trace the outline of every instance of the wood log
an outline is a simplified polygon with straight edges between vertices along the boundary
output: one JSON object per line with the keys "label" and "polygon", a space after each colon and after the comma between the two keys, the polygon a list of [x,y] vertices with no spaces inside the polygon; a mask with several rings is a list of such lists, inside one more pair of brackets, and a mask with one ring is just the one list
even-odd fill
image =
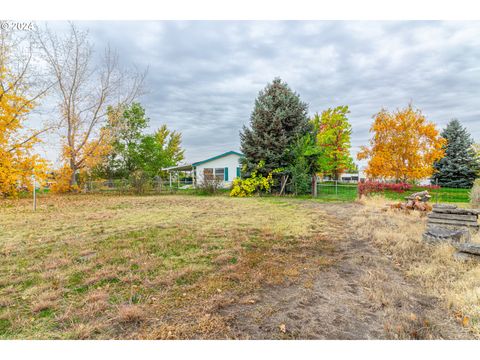
{"label": "wood log", "polygon": [[423,202],[427,202],[431,197],[428,192],[429,191],[423,191],[415,193],[414,193],[404,198],[407,200],[413,200],[417,199],[417,198]]}

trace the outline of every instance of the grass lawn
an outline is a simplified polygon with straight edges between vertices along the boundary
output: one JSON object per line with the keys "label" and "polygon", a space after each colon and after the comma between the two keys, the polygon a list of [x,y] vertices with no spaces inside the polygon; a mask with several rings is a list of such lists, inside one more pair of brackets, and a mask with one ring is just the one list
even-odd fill
{"label": "grass lawn", "polygon": [[224,197],[199,197],[176,195],[152,196],[136,196],[79,195],[75,196],[46,196],[40,198],[36,212],[32,212],[30,199],[0,201],[0,338],[190,338],[229,337],[228,327],[218,310],[232,302],[252,302],[251,296],[260,286],[296,281],[302,273],[313,272],[328,263],[325,256],[332,248],[326,240],[334,225],[324,220],[321,211],[298,205],[298,201],[253,198],[243,199]]}

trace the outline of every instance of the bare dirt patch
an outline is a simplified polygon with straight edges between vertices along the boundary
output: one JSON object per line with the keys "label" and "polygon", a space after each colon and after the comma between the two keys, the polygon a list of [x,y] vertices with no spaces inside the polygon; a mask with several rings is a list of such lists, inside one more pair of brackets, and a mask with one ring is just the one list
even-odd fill
{"label": "bare dirt patch", "polygon": [[[447,308],[444,300],[427,291],[417,282],[406,277],[392,257],[378,249],[369,238],[358,233],[358,223],[351,220],[366,208],[357,204],[323,204],[307,202],[299,206],[310,207],[313,212],[320,210],[325,212],[332,231],[328,239],[335,244],[335,249],[330,258],[332,265],[302,278],[298,283],[288,286],[275,286],[264,290],[252,301],[234,305],[225,311],[225,315],[230,317],[230,325],[236,338],[263,339],[280,339],[284,338],[307,339],[453,339],[471,338],[475,336],[458,323]],[[393,231],[387,228],[383,231]]]}

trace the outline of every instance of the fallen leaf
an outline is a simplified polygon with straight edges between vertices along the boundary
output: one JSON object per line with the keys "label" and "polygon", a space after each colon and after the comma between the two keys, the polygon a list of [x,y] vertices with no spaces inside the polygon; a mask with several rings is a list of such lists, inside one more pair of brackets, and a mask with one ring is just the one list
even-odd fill
{"label": "fallen leaf", "polygon": [[286,333],[286,325],[284,324],[280,324],[279,328],[282,333]]}

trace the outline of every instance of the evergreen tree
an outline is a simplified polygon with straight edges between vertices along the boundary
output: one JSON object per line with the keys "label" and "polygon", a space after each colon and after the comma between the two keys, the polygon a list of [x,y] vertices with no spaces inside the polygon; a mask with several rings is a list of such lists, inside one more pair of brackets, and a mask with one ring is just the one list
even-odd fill
{"label": "evergreen tree", "polygon": [[306,134],[309,128],[309,123],[307,115],[308,105],[301,101],[298,94],[291,90],[289,86],[279,78],[275,78],[272,83],[268,84],[259,94],[255,102],[255,106],[250,118],[250,129],[245,126],[240,134],[242,152],[246,156],[243,160],[244,168],[243,176],[248,177],[262,159],[265,163],[264,167],[259,171],[265,176],[275,169],[280,168],[286,169],[293,162],[294,158],[291,148],[294,140]]}
{"label": "evergreen tree", "polygon": [[467,130],[462,126],[458,120],[452,119],[440,135],[448,141],[445,147],[445,156],[434,164],[434,167],[437,171],[432,178],[435,183],[437,180],[439,185],[444,187],[467,188],[471,188],[476,177],[478,176],[480,168],[480,163],[473,147],[473,141]]}

